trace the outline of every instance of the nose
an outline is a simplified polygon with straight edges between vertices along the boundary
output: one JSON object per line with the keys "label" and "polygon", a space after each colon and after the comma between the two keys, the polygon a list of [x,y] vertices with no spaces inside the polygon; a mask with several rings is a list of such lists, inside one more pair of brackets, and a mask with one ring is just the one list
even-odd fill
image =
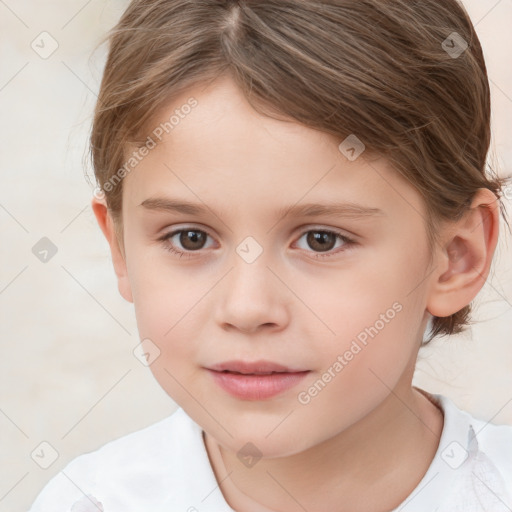
{"label": "nose", "polygon": [[263,330],[277,331],[284,329],[289,322],[291,293],[277,276],[275,270],[269,267],[266,258],[261,256],[255,261],[250,264],[237,256],[233,260],[234,265],[217,291],[218,295],[216,302],[216,321],[225,330],[238,330],[245,333],[253,333]]}

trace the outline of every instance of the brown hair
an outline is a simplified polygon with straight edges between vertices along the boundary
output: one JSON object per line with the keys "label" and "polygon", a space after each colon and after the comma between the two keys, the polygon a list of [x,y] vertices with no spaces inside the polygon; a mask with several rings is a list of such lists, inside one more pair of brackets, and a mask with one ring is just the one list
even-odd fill
{"label": "brown hair", "polygon": [[[487,72],[479,40],[465,8],[455,0],[133,0],[109,36],[109,52],[98,98],[91,136],[91,153],[97,184],[105,192],[107,205],[121,234],[122,183],[108,183],[117,173],[118,181],[126,174],[127,151],[131,142],[139,146],[147,134],[148,124],[163,106],[195,84],[207,84],[222,76],[231,75],[255,110],[270,117],[292,120],[335,136],[340,142],[353,133],[367,146],[364,155],[383,155],[423,196],[427,211],[426,228],[431,254],[441,223],[461,219],[478,188],[488,188],[499,198],[505,179],[486,173],[486,158],[490,142],[490,93]],[[437,335],[459,333],[469,322],[470,304],[449,317],[434,317],[429,341]],[[504,207],[500,200],[501,213],[506,220]]]}

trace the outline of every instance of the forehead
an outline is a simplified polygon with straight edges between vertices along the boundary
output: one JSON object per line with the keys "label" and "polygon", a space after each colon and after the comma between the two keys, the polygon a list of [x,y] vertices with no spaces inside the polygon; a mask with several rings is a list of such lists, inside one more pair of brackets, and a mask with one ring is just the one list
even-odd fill
{"label": "forehead", "polygon": [[[164,151],[187,153],[197,159],[201,159],[202,155],[216,156],[216,160],[225,157],[235,157],[238,152],[253,159],[278,157],[282,161],[282,153],[288,147],[294,147],[294,153],[287,155],[289,160],[306,157],[306,161],[328,151],[332,154],[336,154],[336,139],[320,131],[311,129],[292,120],[276,119],[262,115],[255,111],[233,81],[228,78],[223,78],[210,85],[200,85],[188,90],[163,107],[151,123],[153,133],[163,130],[161,137],[155,137]],[[260,149],[264,147],[266,152],[263,156]],[[170,121],[172,126],[165,125]]]}
{"label": "forehead", "polygon": [[225,79],[208,86],[198,86],[190,89],[161,109],[150,125],[149,135],[157,143],[124,179],[123,203],[137,205],[150,197],[166,195],[182,197],[196,202],[200,199],[215,209],[221,209],[225,201],[242,206],[259,205],[271,205],[277,209],[289,204],[300,202],[355,202],[384,210],[421,209],[421,198],[408,182],[392,169],[387,161],[364,152],[355,161],[350,161],[338,148],[342,140],[292,121],[273,119],[256,112],[231,80]]}

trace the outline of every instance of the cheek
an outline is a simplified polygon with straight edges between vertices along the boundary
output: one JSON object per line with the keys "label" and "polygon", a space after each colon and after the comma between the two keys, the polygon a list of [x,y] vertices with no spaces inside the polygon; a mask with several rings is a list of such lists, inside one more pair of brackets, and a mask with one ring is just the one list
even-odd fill
{"label": "cheek", "polygon": [[[324,398],[328,406],[327,396],[336,401],[338,396],[350,401],[351,390],[356,389],[372,394],[371,388],[387,390],[386,386],[394,387],[403,372],[407,368],[419,347],[418,329],[425,307],[422,287],[417,284],[421,282],[422,273],[421,262],[405,262],[407,255],[391,254],[389,258],[372,262],[362,262],[358,271],[332,273],[323,281],[316,279],[314,293],[308,293],[308,306],[322,321],[313,319],[319,326],[316,332],[322,334],[316,344],[318,352],[319,373],[327,372],[325,379],[329,380],[329,391]],[[304,281],[300,289],[307,290],[308,283]]]}
{"label": "cheek", "polygon": [[190,393],[196,380],[198,370],[197,363],[200,348],[197,333],[197,320],[194,316],[193,306],[197,301],[194,292],[189,288],[182,291],[182,287],[177,285],[171,286],[156,285],[150,278],[140,283],[134,296],[134,305],[138,329],[141,339],[149,338],[156,348],[158,356],[149,366],[154,377],[162,388],[179,406],[186,407],[190,402]]}
{"label": "cheek", "polygon": [[207,292],[214,283],[214,276],[203,274],[199,276],[192,266],[180,265],[176,262],[175,256],[169,255],[164,248],[159,245],[145,248],[141,242],[134,242],[130,248],[131,252],[127,266],[139,331],[141,337],[146,337],[158,339],[165,345],[173,336],[175,332],[185,328],[188,318],[194,316],[194,306]]}
{"label": "cheek", "polygon": [[197,349],[198,329],[197,311],[200,309],[197,303],[200,297],[205,294],[204,285],[200,286],[201,290],[195,290],[192,286],[182,288],[176,281],[173,285],[163,286],[153,286],[149,279],[137,286],[134,295],[134,306],[138,329],[141,338],[149,338],[157,345],[162,355],[161,359],[170,360],[171,354],[174,361],[190,356]]}
{"label": "cheek", "polygon": [[328,345],[340,349],[346,341],[358,337],[364,342],[366,332],[374,326],[382,337],[386,338],[386,332],[403,337],[406,325],[415,319],[413,312],[415,307],[419,305],[418,296],[419,288],[412,292],[421,281],[421,265],[408,262],[398,254],[390,252],[387,258],[384,251],[380,251],[378,255],[373,254],[365,258],[351,260],[347,266],[318,273],[314,276],[303,275],[294,280],[293,290],[303,299],[309,311],[303,310],[314,326],[317,333],[321,333],[325,340],[333,339]]}
{"label": "cheek", "polygon": [[337,326],[338,335],[330,340],[325,337],[322,346],[318,345],[318,350],[322,352],[322,365],[297,391],[296,402],[301,413],[298,417],[306,418],[312,431],[322,432],[324,436],[328,437],[358,421],[383,402],[393,389],[397,389],[403,381],[404,373],[408,374],[413,365],[418,346],[413,335],[407,334],[413,331],[408,324],[413,313],[407,305],[397,301],[391,304],[375,302],[366,305],[367,309],[356,317],[357,311],[344,323],[340,320]]}
{"label": "cheek", "polygon": [[210,287],[207,280],[199,280],[187,275],[187,271],[183,269],[177,270],[148,259],[140,258],[137,264],[130,269],[130,278],[136,319],[140,339],[148,339],[158,347],[159,356],[150,368],[161,383],[161,378],[168,379],[165,368],[172,374],[186,370],[186,366],[181,363],[185,360],[194,361],[194,355],[197,350],[197,304],[201,297],[205,295]]}

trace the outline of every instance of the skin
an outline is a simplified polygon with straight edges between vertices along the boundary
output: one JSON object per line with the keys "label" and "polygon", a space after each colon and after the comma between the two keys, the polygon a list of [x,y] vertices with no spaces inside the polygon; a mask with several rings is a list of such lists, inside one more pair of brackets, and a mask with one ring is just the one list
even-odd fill
{"label": "skin", "polygon": [[[384,512],[398,506],[420,482],[436,453],[443,425],[442,413],[411,385],[416,359],[429,314],[445,317],[461,309],[477,295],[488,275],[498,236],[497,198],[487,189],[479,189],[467,215],[460,222],[445,224],[430,264],[425,228],[425,209],[421,195],[381,159],[369,159],[365,153],[351,162],[338,150],[339,140],[296,123],[270,119],[255,112],[228,78],[211,85],[192,89],[160,111],[155,127],[192,95],[199,103],[123,180],[123,239],[118,239],[104,201],[94,198],[91,203],[99,224],[110,245],[121,296],[134,303],[140,339],[150,338],[162,353],[149,367],[164,390],[203,428],[209,456],[218,445],[232,486],[220,485],[227,501],[236,510],[316,511],[323,510]],[[252,361],[264,358],[293,368],[311,370],[299,385],[272,399],[257,401],[234,398],[216,385],[203,367],[233,359]],[[305,405],[296,396],[318,380],[366,327],[371,326],[397,302],[402,308],[330,382]],[[279,208],[297,203],[347,201],[382,209],[384,215],[360,219],[323,216],[311,218],[275,215]],[[141,202],[153,196],[166,196],[206,205],[212,211],[204,216],[144,209]],[[358,242],[348,247],[339,239],[326,248],[332,257],[315,259],[322,251],[303,234],[334,229]],[[188,239],[181,245],[179,234],[164,242],[157,238],[176,229],[201,229],[209,235],[202,246]],[[264,249],[251,265],[236,253],[237,246],[249,235]],[[252,468],[244,465],[236,454],[250,440],[263,456]],[[192,257],[179,257],[165,249],[172,244]],[[221,465],[211,458],[218,481],[223,479]]]}

